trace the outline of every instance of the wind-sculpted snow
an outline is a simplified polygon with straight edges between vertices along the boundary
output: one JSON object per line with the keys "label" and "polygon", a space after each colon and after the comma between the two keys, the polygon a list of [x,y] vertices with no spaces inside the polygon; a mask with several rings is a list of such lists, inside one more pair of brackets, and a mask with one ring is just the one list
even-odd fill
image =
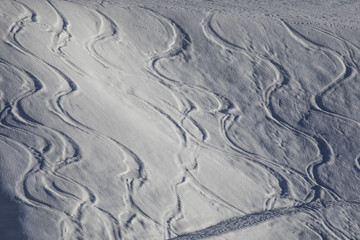
{"label": "wind-sculpted snow", "polygon": [[1,184],[0,239],[7,239],[305,239],[360,239],[360,160],[359,71],[360,49],[358,19],[354,14],[348,18],[341,14],[349,13],[358,7],[357,3],[344,3],[338,12],[332,12],[337,3],[313,5],[309,3],[289,4],[270,3],[197,1],[193,3],[157,1],[115,1],[5,0],[0,4],[0,176]]}

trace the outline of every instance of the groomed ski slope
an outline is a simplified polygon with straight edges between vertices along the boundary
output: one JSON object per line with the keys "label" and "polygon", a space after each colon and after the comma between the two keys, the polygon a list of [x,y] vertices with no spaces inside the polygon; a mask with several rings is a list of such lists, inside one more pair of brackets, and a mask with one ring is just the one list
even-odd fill
{"label": "groomed ski slope", "polygon": [[154,240],[167,239],[260,240],[265,239],[360,240],[360,14],[360,1],[204,1],[24,0],[2,0],[0,7],[0,239],[61,240]]}

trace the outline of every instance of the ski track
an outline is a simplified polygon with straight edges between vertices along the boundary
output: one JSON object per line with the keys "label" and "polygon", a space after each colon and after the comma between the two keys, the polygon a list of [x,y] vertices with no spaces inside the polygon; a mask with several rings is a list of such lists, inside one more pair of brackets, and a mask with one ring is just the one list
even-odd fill
{"label": "ski track", "polygon": [[[331,196],[333,200],[338,201],[343,200],[338,194],[319,178],[318,171],[319,167],[325,164],[335,163],[335,157],[332,148],[326,140],[317,136],[313,136],[308,133],[293,126],[287,122],[280,116],[276,112],[272,106],[272,94],[287,84],[291,80],[291,76],[287,72],[275,59],[270,59],[269,56],[261,56],[249,49],[241,47],[221,37],[214,29],[211,24],[214,13],[209,13],[202,23],[204,33],[208,39],[221,47],[230,51],[239,52],[245,55],[251,59],[260,59],[267,62],[275,71],[277,76],[273,83],[263,90],[264,107],[267,115],[272,122],[295,134],[299,134],[305,137],[317,145],[321,158],[310,164],[306,170],[307,176],[304,177],[302,173],[294,172],[304,181],[309,183],[315,191],[314,197],[312,198],[310,203],[319,200],[323,199],[324,195],[319,190],[327,192]],[[223,134],[224,138],[234,150],[245,156],[249,160],[264,168],[278,179],[282,192],[279,197],[288,197],[287,179],[284,175],[280,173],[282,165],[277,168],[269,167],[272,165],[271,160],[248,151],[240,147],[232,140],[228,133],[230,127],[225,123],[229,120],[232,121],[240,116],[230,114],[224,117],[223,130]],[[330,116],[339,118],[347,122],[354,123],[358,126],[358,122],[345,116],[332,112],[324,107],[321,100],[324,95],[342,81],[353,77],[357,74],[356,67],[348,67],[342,60],[341,56],[334,51],[310,42],[310,44],[321,50],[326,51],[338,58],[343,64],[344,69],[338,77],[320,90],[317,94],[312,97],[311,108],[319,111]],[[220,224],[194,233],[184,235],[173,239],[200,239],[220,235],[223,231],[227,232],[237,230],[243,228],[243,226],[234,227]],[[305,43],[310,41],[303,37],[299,37],[300,33],[294,31],[285,21],[281,20],[282,23],[292,36],[306,47],[310,47]],[[325,217],[318,213],[323,221],[327,222],[327,229],[332,235],[342,239],[347,239],[345,235],[333,227],[328,227],[330,225],[327,221]],[[258,86],[260,90],[264,86]],[[267,219],[267,213],[263,219]],[[234,218],[234,223],[238,218]],[[293,211],[289,210],[289,214]]]}
{"label": "ski track", "polygon": [[[282,22],[283,24],[289,32],[292,37],[306,47],[314,50],[318,49],[325,52],[328,52],[338,58],[342,64],[343,70],[339,76],[321,89],[317,94],[313,96],[311,100],[312,108],[325,114],[334,117],[338,118],[348,123],[350,123],[358,127],[360,126],[360,122],[337,113],[330,110],[326,108],[322,102],[323,96],[342,82],[346,81],[351,79],[358,74],[357,68],[359,67],[357,65],[350,56],[342,56],[337,52],[331,49],[324,46],[319,45],[306,38],[296,31],[289,25],[283,21]],[[345,40],[332,35],[330,35],[331,37],[341,41],[345,43]],[[356,47],[355,49],[359,51]],[[354,45],[351,46],[354,47]]]}
{"label": "ski track", "polygon": [[[142,71],[152,82],[169,93],[177,105],[170,105],[165,101],[157,102],[132,93],[124,93],[127,97],[143,104],[171,126],[176,134],[178,146],[172,160],[180,172],[172,186],[176,200],[160,222],[138,204],[135,193],[148,181],[147,163],[126,144],[76,119],[67,108],[64,102],[82,93],[81,85],[60,66],[45,59],[23,46],[18,37],[28,26],[35,25],[41,29],[46,29],[53,33],[51,51],[70,69],[82,77],[93,78],[83,67],[67,56],[65,49],[74,41],[69,20],[55,1],[47,0],[46,4],[55,14],[57,21],[53,27],[39,22],[40,15],[28,5],[19,1],[13,1],[13,5],[23,9],[19,19],[13,22],[3,43],[17,54],[31,60],[34,64],[45,68],[61,83],[56,91],[48,90],[46,81],[22,66],[0,57],[0,66],[22,79],[23,91],[6,102],[0,113],[0,139],[24,150],[28,157],[28,167],[16,184],[16,200],[29,207],[52,212],[59,216],[58,229],[60,239],[92,239],[92,235],[86,231],[86,214],[92,219],[100,219],[102,236],[108,239],[127,239],[123,234],[137,218],[143,224],[144,219],[162,233],[163,239],[203,239],[237,231],[285,216],[293,217],[302,212],[312,219],[318,219],[319,226],[305,226],[324,239],[352,239],[346,232],[333,225],[326,217],[322,210],[342,206],[350,207],[360,205],[359,202],[346,200],[327,183],[322,180],[319,171],[324,165],[337,164],[334,149],[325,137],[303,129],[289,122],[275,110],[274,95],[293,81],[294,76],[275,56],[268,53],[258,53],[254,48],[239,46],[217,32],[213,26],[213,21],[219,12],[208,12],[200,23],[204,38],[217,47],[247,57],[249,61],[265,63],[274,73],[274,80],[266,86],[253,80],[261,95],[261,106],[268,122],[292,135],[308,140],[318,150],[313,155],[313,161],[304,169],[296,169],[279,163],[269,157],[242,147],[232,133],[237,121],[243,117],[240,113],[240,107],[228,97],[201,85],[185,83],[160,69],[160,63],[165,60],[180,59],[186,64],[192,56],[196,54],[192,37],[180,23],[146,6],[136,8],[151,16],[172,32],[168,40],[168,49],[151,54],[143,64]],[[127,184],[123,199],[126,209],[119,210],[120,214],[131,213],[124,224],[115,214],[99,206],[99,197],[89,186],[65,175],[62,171],[85,160],[82,144],[66,132],[50,126],[28,115],[24,105],[41,96],[45,96],[46,113],[57,118],[63,126],[85,136],[92,137],[112,146],[122,157],[118,160],[128,168],[118,175]],[[277,180],[277,186],[272,186],[278,195],[267,198],[265,205],[266,210],[248,213],[233,204],[198,180],[197,172],[200,167],[196,157],[203,149],[219,152],[238,161],[246,161],[255,169],[268,173]],[[310,51],[319,51],[333,56],[342,66],[340,74],[312,95],[309,102],[310,110],[331,117],[358,128],[360,122],[326,107],[321,99],[340,84],[351,80],[358,75],[358,66],[352,54],[360,53],[360,49],[348,40],[317,27],[310,28],[343,43],[348,49],[347,57],[330,48],[319,44],[304,36],[283,19],[277,19],[277,23],[285,29],[289,37]],[[200,195],[239,215],[202,229],[186,233],[178,233],[172,224],[184,218],[184,206],[178,188],[185,183],[192,185]],[[121,26],[101,9],[91,9],[79,3],[79,7],[93,15],[98,31],[82,44],[85,51],[105,70],[121,73],[124,68],[113,63],[98,52],[96,46],[109,39],[121,41]],[[210,132],[196,120],[196,115],[204,112],[216,117],[218,133],[227,148],[223,148],[210,144]],[[296,199],[290,184],[293,177],[312,190],[305,199]],[[212,109],[206,110],[186,90],[192,91],[218,104]],[[273,208],[274,198],[290,200],[294,206]],[[356,156],[353,164],[356,171],[360,172],[360,157]],[[70,185],[73,191],[63,188],[61,184]],[[104,8],[108,1],[101,1],[98,5]],[[131,169],[134,164],[138,169]]]}
{"label": "ski track", "polygon": [[304,212],[311,211],[315,211],[324,207],[336,204],[342,204],[344,203],[333,202],[323,203],[315,202],[310,203],[297,206],[290,208],[280,208],[259,212],[252,213],[244,216],[231,218],[214,225],[201,230],[190,233],[186,233],[174,238],[171,238],[171,240],[177,240],[184,239],[188,240],[203,239],[216,236],[219,236],[229,232],[235,231],[250,227],[257,224],[260,224],[271,219],[278,218],[284,216],[292,215]]}
{"label": "ski track", "polygon": [[[239,115],[228,114],[223,118],[221,126],[222,134],[224,138],[233,149],[252,162],[271,172],[278,180],[280,184],[283,189],[281,195],[282,197],[286,197],[288,194],[288,183],[285,176],[279,172],[284,168],[284,166],[278,165],[272,161],[256,154],[248,151],[238,146],[231,138],[228,133],[231,126],[234,121]],[[244,54],[250,58],[253,58],[250,54],[251,50],[249,51],[230,42],[220,37],[214,30],[211,25],[211,21],[214,15],[215,14],[211,13],[202,21],[202,25],[204,33],[209,40],[214,42],[220,46],[220,47],[234,51],[238,51]],[[277,83],[282,79],[275,79],[272,85],[268,86],[268,88],[263,91],[264,101],[264,105],[265,111],[269,117],[274,123],[284,127],[289,131],[293,131],[293,129],[280,118],[271,108],[271,95],[273,91],[277,88],[280,88],[283,84],[286,84],[287,80],[283,80],[279,87],[277,87]],[[304,181],[308,181],[304,175],[300,173],[292,171],[292,169],[286,169],[296,174]],[[278,77],[282,76],[278,69],[272,61],[268,61],[274,68]],[[255,54],[254,58],[262,58],[262,60],[267,60],[267,58],[256,55]]]}
{"label": "ski track", "polygon": [[[214,225],[201,230],[196,231],[191,233],[186,233],[174,238],[171,238],[171,240],[192,240],[205,239],[210,237],[219,236],[229,232],[235,231],[250,227],[254,225],[260,224],[266,221],[284,216],[295,215],[299,213],[309,212],[311,213],[323,208],[327,208],[332,207],[338,205],[343,205],[360,204],[347,202],[337,201],[335,202],[314,202],[296,206],[289,208],[279,208],[271,210],[261,211],[263,212],[257,212],[243,216],[231,218]],[[336,237],[336,235],[330,234],[326,234],[327,236]],[[342,234],[342,238],[337,239],[349,239]]]}
{"label": "ski track", "polygon": [[[91,207],[98,211],[100,214],[104,214],[111,224],[113,229],[108,231],[110,239],[118,239],[121,235],[116,218],[110,213],[94,206],[97,198],[91,189],[57,172],[62,168],[70,164],[81,160],[81,149],[71,138],[65,135],[67,141],[58,145],[63,146],[73,146],[75,153],[74,155],[52,163],[47,161],[44,155],[52,149],[44,151],[39,151],[32,147],[28,147],[35,153],[32,154],[37,161],[30,168],[21,181],[23,188],[22,201],[34,207],[44,208],[50,211],[54,210],[58,211],[60,215],[65,215],[60,222],[60,226],[63,226],[65,221],[69,221],[75,225],[75,235],[79,234],[83,237],[87,235],[83,232],[81,224],[84,208]],[[55,178],[59,178],[75,185],[80,188],[85,196],[81,199],[77,199],[79,202],[77,209],[72,213],[67,213],[48,204],[32,196],[26,185],[28,180],[38,174],[48,179]],[[61,103],[62,99],[78,90],[76,83],[69,77],[56,67],[34,55],[23,47],[16,38],[16,34],[18,33],[26,26],[24,22],[28,19],[33,23],[37,23],[36,13],[24,5],[21,6],[25,6],[27,11],[31,13],[30,16],[21,19],[21,23],[17,22],[13,25],[18,26],[20,24],[21,28],[15,31],[11,28],[9,43],[14,48],[28,56],[34,58],[39,62],[45,65],[57,75],[59,79],[66,81],[69,87],[68,91],[61,90],[56,101],[59,110],[55,110],[57,115],[59,115],[66,124],[69,124],[76,128],[96,136],[104,137],[100,135],[88,128],[86,128],[70,116],[63,107]],[[33,126],[38,129],[45,128],[59,137],[65,134],[49,128],[39,123],[35,120],[25,114],[21,107],[21,101],[27,97],[32,96],[41,90],[40,81],[35,77],[29,73],[30,79],[34,81],[36,89],[19,97],[13,105],[16,110],[14,115],[22,118],[13,118],[29,126]],[[71,35],[67,29],[68,24],[65,19],[49,0],[48,2],[55,10],[61,20],[61,30],[58,31],[53,42],[54,46],[53,51],[62,56],[61,48],[66,47],[66,42],[70,41]],[[65,43],[58,43],[57,40],[62,33],[66,33],[69,37],[65,41]],[[67,196],[74,196],[71,194],[53,189],[55,193],[62,197]],[[50,137],[38,136],[49,142],[56,142],[53,140],[46,140]],[[142,175],[142,167],[140,164],[139,169],[139,174]],[[136,158],[137,163],[141,164],[140,158]],[[61,234],[62,239],[67,239],[62,232]],[[113,144],[120,145],[109,138]],[[118,146],[123,148],[128,151],[125,146]],[[14,126],[8,125],[9,129]],[[108,228],[104,224],[105,229]]]}
{"label": "ski track", "polygon": [[[182,148],[179,152],[179,156],[189,147],[191,141],[187,140],[191,136],[191,140],[195,142],[195,146],[213,149],[212,148],[214,147],[205,143],[207,136],[206,130],[204,129],[195,121],[189,116],[192,111],[196,111],[198,107],[194,104],[192,99],[182,94],[183,90],[187,88],[196,90],[215,99],[219,102],[219,105],[213,112],[223,113],[230,112],[237,107],[232,104],[229,100],[219,94],[213,92],[200,86],[185,84],[163,74],[157,68],[157,62],[162,59],[173,58],[181,54],[186,56],[191,54],[191,38],[178,24],[171,19],[165,19],[171,27],[172,26],[174,34],[174,40],[168,51],[161,55],[153,56],[150,61],[148,69],[153,76],[155,76],[157,81],[174,94],[177,98],[182,97],[177,101],[183,105],[177,110],[182,112],[183,116],[179,122],[172,121],[175,126],[179,130],[182,140],[183,138]],[[220,197],[215,193],[201,184],[191,172],[192,171],[197,169],[198,166],[196,162],[192,170],[183,165],[183,176],[182,176],[180,181],[175,184],[175,189],[181,184],[184,183],[187,178],[191,178],[191,183],[195,184],[195,188],[199,189],[199,193],[208,198],[217,202],[225,207],[240,213],[244,212]],[[168,226],[167,230],[169,238],[171,232],[173,232],[170,225],[172,220],[177,218],[180,219],[182,215],[181,200],[176,190],[175,191],[178,201],[177,206],[177,210],[174,211],[174,215],[167,220]],[[183,127],[184,121],[189,119],[200,132],[202,136],[199,138],[190,133]],[[178,157],[181,165],[183,164],[180,156]]]}

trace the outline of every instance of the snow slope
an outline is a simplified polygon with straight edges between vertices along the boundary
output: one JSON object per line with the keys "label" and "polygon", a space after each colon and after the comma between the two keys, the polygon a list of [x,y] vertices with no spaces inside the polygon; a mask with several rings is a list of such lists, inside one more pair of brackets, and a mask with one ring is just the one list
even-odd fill
{"label": "snow slope", "polygon": [[360,239],[360,28],[360,3],[356,1],[210,1],[127,1],[3,0],[0,4],[0,175],[1,188],[0,203],[0,239],[27,239],[36,240],[63,239],[262,239]]}

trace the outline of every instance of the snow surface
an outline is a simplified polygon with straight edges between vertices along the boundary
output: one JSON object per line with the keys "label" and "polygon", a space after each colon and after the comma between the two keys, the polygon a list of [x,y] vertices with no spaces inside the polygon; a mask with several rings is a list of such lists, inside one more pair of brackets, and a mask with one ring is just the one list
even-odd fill
{"label": "snow surface", "polygon": [[68,239],[88,240],[113,239],[275,239],[360,239],[360,1],[307,1],[207,1],[203,0],[191,1],[128,1],[1,0],[0,5],[0,178],[1,185],[0,206],[0,240],[27,239],[35,240]]}

